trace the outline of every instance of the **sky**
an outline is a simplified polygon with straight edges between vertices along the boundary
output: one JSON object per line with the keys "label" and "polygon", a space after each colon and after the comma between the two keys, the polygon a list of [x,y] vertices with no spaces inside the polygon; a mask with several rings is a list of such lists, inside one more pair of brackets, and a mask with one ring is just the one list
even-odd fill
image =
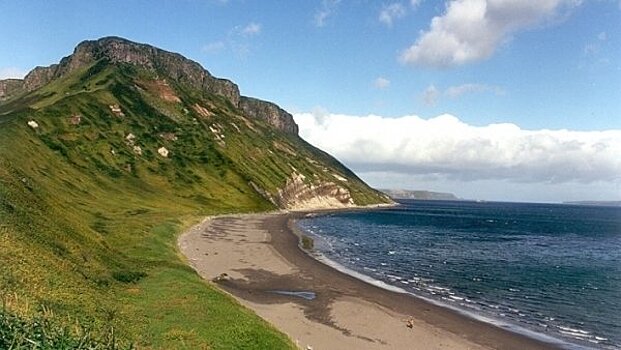
{"label": "sky", "polygon": [[463,198],[493,200],[548,202],[576,200],[621,200],[621,1],[617,0],[318,0],[296,1],[250,0],[223,0],[25,1],[0,1],[0,78],[22,77],[35,66],[52,64],[72,52],[79,41],[114,35],[177,52],[200,63],[214,75],[235,81],[243,94],[273,101],[292,113],[300,126],[300,136],[337,157],[374,187],[449,191]]}

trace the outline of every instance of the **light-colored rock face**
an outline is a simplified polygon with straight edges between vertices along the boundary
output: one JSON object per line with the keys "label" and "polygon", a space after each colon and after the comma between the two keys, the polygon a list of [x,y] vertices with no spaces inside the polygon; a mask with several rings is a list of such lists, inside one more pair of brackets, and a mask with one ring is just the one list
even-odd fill
{"label": "light-colored rock face", "polygon": [[31,120],[27,122],[27,125],[32,128],[35,129],[37,129],[39,126],[37,122],[33,120]]}
{"label": "light-colored rock face", "polygon": [[169,151],[164,147],[160,147],[157,151],[159,155],[165,158],[167,158],[169,154]]}
{"label": "light-colored rock face", "polygon": [[350,207],[355,205],[349,190],[332,182],[306,182],[304,175],[294,172],[291,177],[287,181],[284,187],[278,191],[278,198],[275,199],[279,207],[292,210],[321,209]]}

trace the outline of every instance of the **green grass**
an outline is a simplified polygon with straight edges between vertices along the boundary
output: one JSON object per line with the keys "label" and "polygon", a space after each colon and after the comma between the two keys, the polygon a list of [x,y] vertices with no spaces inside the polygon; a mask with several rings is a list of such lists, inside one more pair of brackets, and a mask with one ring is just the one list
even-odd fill
{"label": "green grass", "polygon": [[[61,332],[68,342],[86,333],[79,331],[62,333],[67,325],[87,325],[93,341],[103,340],[112,328],[120,347],[128,344],[147,349],[294,349],[291,340],[231,298],[200,278],[186,263],[177,249],[176,236],[206,215],[271,210],[275,207],[252,188],[251,181],[274,195],[295,168],[310,179],[335,181],[330,172],[336,172],[350,179],[346,184],[358,204],[382,202],[382,198],[331,157],[313,148],[299,138],[277,132],[262,122],[245,118],[220,98],[169,82],[182,100],[181,104],[165,102],[146,84],[135,87],[154,76],[129,66],[109,67],[99,62],[27,95],[0,105],[0,283],[0,296],[6,305],[2,315],[10,327],[34,329],[41,309],[51,312],[55,319],[47,324],[51,335]],[[214,115],[204,118],[191,108],[196,103],[211,109]],[[122,118],[111,114],[108,104],[120,104],[126,116]],[[172,152],[168,158],[161,158],[155,150],[163,146]],[[224,143],[217,140],[209,127],[217,127],[224,136]],[[80,125],[72,125],[68,119],[75,114],[83,116]],[[32,118],[41,126],[34,131],[25,124]],[[161,138],[161,133],[175,133],[176,141]],[[137,137],[132,146],[125,138],[130,132]],[[133,152],[134,145],[142,147],[142,156]]]}
{"label": "green grass", "polygon": [[103,331],[93,332],[90,326],[77,323],[70,325],[59,323],[53,316],[43,311],[37,312],[34,316],[24,317],[12,313],[3,306],[0,310],[0,349],[13,350],[29,349],[48,350],[70,349],[75,350],[112,350],[133,349],[133,345],[118,339],[115,334],[114,328],[110,327]]}

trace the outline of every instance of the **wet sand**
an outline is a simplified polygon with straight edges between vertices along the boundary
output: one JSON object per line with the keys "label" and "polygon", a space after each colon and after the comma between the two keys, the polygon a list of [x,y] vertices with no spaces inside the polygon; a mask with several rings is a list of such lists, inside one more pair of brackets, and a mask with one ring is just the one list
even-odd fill
{"label": "wet sand", "polygon": [[[228,216],[209,218],[180,236],[179,246],[193,268],[204,278],[216,284],[272,324],[290,336],[301,349],[327,349],[554,349],[553,345],[537,341],[470,318],[458,313],[403,293],[393,292],[370,284],[338,271],[312,258],[298,247],[299,240],[292,220],[304,216],[303,213]],[[310,292],[301,296],[280,293],[297,292]]]}

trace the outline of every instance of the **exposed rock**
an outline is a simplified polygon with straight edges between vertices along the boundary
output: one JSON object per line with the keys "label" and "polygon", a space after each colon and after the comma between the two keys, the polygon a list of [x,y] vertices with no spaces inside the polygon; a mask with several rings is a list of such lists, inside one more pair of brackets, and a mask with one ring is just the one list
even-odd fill
{"label": "exposed rock", "polygon": [[169,151],[164,147],[160,147],[157,151],[162,157],[167,158],[169,154]]}
{"label": "exposed rock", "polygon": [[136,138],[134,134],[133,133],[129,133],[125,138],[128,144],[133,145],[135,141]]}
{"label": "exposed rock", "polygon": [[133,151],[138,155],[142,155],[142,151],[141,147],[136,145],[137,146],[133,146]]}
{"label": "exposed rock", "polygon": [[178,138],[175,133],[169,132],[165,132],[167,133],[161,133],[159,136],[164,139],[168,141],[177,141],[178,139]]}
{"label": "exposed rock", "polygon": [[5,80],[0,80],[0,101],[5,100],[15,95],[20,93],[23,89],[24,82],[20,79],[7,79]]}
{"label": "exposed rock", "polygon": [[170,102],[180,103],[181,99],[176,95],[174,91],[165,80],[156,80],[154,86],[155,84],[155,88],[158,93],[160,98],[165,101]]}
{"label": "exposed rock", "polygon": [[263,120],[278,129],[286,133],[298,135],[298,127],[290,113],[285,111],[275,104],[253,98],[242,96],[240,100],[240,108],[244,113],[253,118]]}
{"label": "exposed rock", "polygon": [[254,183],[255,182],[250,181],[249,184],[253,189],[263,197],[268,200],[273,204],[276,206],[278,206],[278,204],[272,195]]}
{"label": "exposed rock", "polygon": [[334,173],[332,173],[332,176],[338,180],[344,182],[348,182],[348,180],[344,177],[338,174]]}
{"label": "exposed rock", "polygon": [[112,113],[119,117],[124,117],[125,115],[122,110],[120,106],[117,104],[112,104],[114,105],[109,105],[109,107]]}
{"label": "exposed rock", "polygon": [[75,125],[79,125],[81,122],[81,116],[79,115],[75,115],[69,118],[69,120],[70,124]]}
{"label": "exposed rock", "polygon": [[37,122],[33,120],[31,120],[27,122],[27,125],[34,129],[37,129],[39,126]]}
{"label": "exposed rock", "polygon": [[194,104],[192,107],[198,114],[204,117],[209,117],[213,115],[213,113],[211,112],[206,108],[198,104]]}
{"label": "exposed rock", "polygon": [[115,63],[130,63],[169,77],[180,83],[189,85],[226,98],[235,106],[239,106],[239,88],[229,80],[216,78],[203,68],[199,64],[180,55],[156,48],[150,45],[136,43],[119,37],[106,37],[98,40],[84,41],[77,46],[72,55],[63,58],[59,64],[55,64],[48,67],[37,67],[24,78],[24,86],[26,90],[31,91],[46,84],[52,80],[102,59]]}
{"label": "exposed rock", "polygon": [[278,191],[278,197],[276,201],[279,207],[293,210],[304,209],[335,208],[354,206],[354,202],[348,189],[340,186],[332,182],[315,182],[307,183],[304,175],[294,172],[291,177],[287,181],[284,187]]}

